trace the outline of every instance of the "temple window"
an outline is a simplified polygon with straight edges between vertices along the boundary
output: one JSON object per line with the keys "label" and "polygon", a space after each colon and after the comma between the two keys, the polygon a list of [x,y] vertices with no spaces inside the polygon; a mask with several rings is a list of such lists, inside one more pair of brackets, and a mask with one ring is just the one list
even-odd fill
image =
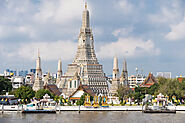
{"label": "temple window", "polygon": [[70,81],[70,88],[72,88],[72,81]]}

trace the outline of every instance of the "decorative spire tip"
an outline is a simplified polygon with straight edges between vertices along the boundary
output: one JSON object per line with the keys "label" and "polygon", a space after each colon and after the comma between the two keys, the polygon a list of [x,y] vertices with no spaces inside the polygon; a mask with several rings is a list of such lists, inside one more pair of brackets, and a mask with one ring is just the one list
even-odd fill
{"label": "decorative spire tip", "polygon": [[38,47],[38,57],[40,57],[40,52]]}
{"label": "decorative spire tip", "polygon": [[85,9],[87,9],[87,2],[85,2]]}

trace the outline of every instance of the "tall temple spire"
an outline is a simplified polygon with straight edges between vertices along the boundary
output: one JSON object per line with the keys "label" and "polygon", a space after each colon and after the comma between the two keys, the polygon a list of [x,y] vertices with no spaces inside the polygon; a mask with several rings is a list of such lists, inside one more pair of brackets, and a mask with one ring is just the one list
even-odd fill
{"label": "tall temple spire", "polygon": [[124,58],[123,64],[123,68],[120,79],[121,84],[123,84],[127,86],[129,86],[128,80],[128,76],[127,65],[126,58]]}
{"label": "tall temple spire", "polygon": [[123,67],[123,71],[127,71],[127,65],[126,58],[124,58]]}
{"label": "tall temple spire", "polygon": [[39,48],[38,51],[38,56],[36,62],[36,69],[41,69],[41,62]]}
{"label": "tall temple spire", "polygon": [[62,72],[62,66],[61,57],[58,62],[58,66],[57,77],[56,84],[58,85],[61,80]]}
{"label": "tall temple spire", "polygon": [[118,61],[117,57],[115,55],[113,63],[113,79],[118,79],[119,78],[119,74]]}
{"label": "tall temple spire", "polygon": [[38,47],[38,57],[40,57],[40,51]]}
{"label": "tall temple spire", "polygon": [[85,10],[83,11],[82,20],[82,28],[89,28],[90,24],[89,19],[89,11],[87,9],[87,1],[85,4]]}
{"label": "tall temple spire", "polygon": [[120,84],[119,77],[119,72],[118,63],[118,59],[115,55],[113,62],[113,72],[112,83],[110,87],[109,95],[111,96],[115,96],[117,94],[117,90],[118,90]]}
{"label": "tall temple spire", "polygon": [[58,71],[61,72],[62,70],[62,66],[61,57],[58,62]]}
{"label": "tall temple spire", "polygon": [[87,11],[87,2],[85,2],[85,8]]}
{"label": "tall temple spire", "polygon": [[36,60],[36,70],[35,77],[35,81],[33,85],[33,89],[34,91],[38,91],[38,90],[43,88],[43,84],[44,84],[42,80],[42,75],[41,62],[40,53],[38,48],[38,58]]}
{"label": "tall temple spire", "polygon": [[[90,27],[89,16],[89,10],[88,12],[87,7],[85,7],[85,10],[83,11],[82,20],[82,25],[80,31],[80,33],[78,39],[78,50],[75,58],[73,63],[76,63],[80,61],[81,62],[87,62],[84,60],[91,59],[90,62],[92,61],[94,63],[88,63],[91,64],[95,63],[98,64],[98,62],[95,54],[94,45],[94,41],[92,31]],[[87,6],[88,5],[84,5],[86,6]]]}
{"label": "tall temple spire", "polygon": [[113,69],[118,69],[118,58],[115,56],[114,58]]}
{"label": "tall temple spire", "polygon": [[[73,81],[73,75],[74,77],[76,72],[77,72],[81,79],[82,84],[87,85],[94,91],[97,95],[101,93],[102,94],[108,94],[108,86],[105,74],[103,70],[103,66],[100,64],[99,63],[96,57],[94,46],[94,40],[92,30],[90,26],[90,18],[89,20],[90,15],[87,7],[87,3],[85,3],[85,7],[83,11],[82,18],[82,24],[80,30],[80,32],[78,38],[78,48],[74,60],[71,65],[70,63],[68,66],[67,71],[62,77],[62,80],[60,86],[58,87],[66,88],[66,95],[70,95],[72,92],[76,90],[76,88],[69,88],[72,87],[68,85],[75,85],[76,80]],[[64,88],[63,91],[65,90]],[[101,88],[100,86],[101,84]]]}

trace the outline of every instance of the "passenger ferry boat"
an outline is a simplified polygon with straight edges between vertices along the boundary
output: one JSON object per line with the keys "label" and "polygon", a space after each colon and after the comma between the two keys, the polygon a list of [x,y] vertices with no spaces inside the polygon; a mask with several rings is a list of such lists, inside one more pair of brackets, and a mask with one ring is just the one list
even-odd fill
{"label": "passenger ferry boat", "polygon": [[24,113],[56,113],[56,102],[52,99],[50,99],[50,97],[47,93],[46,95],[42,97],[44,98],[39,101],[35,99],[34,100],[32,103],[26,105],[26,108],[21,112]]}

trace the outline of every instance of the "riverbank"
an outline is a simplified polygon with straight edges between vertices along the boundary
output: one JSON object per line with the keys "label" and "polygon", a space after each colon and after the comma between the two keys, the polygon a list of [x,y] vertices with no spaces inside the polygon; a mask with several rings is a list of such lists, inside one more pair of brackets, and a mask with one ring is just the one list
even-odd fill
{"label": "riverbank", "polygon": [[[142,111],[142,106],[115,106],[103,107],[95,108],[91,107],[77,106],[56,106],[56,110],[60,112],[63,111],[80,111],[78,110],[83,111]],[[18,111],[16,112],[22,111],[25,107],[26,109],[26,105],[19,106],[17,105],[3,105],[5,106],[0,105],[0,111]],[[166,108],[174,110],[175,109],[177,111],[185,111],[185,106],[169,106]]]}

